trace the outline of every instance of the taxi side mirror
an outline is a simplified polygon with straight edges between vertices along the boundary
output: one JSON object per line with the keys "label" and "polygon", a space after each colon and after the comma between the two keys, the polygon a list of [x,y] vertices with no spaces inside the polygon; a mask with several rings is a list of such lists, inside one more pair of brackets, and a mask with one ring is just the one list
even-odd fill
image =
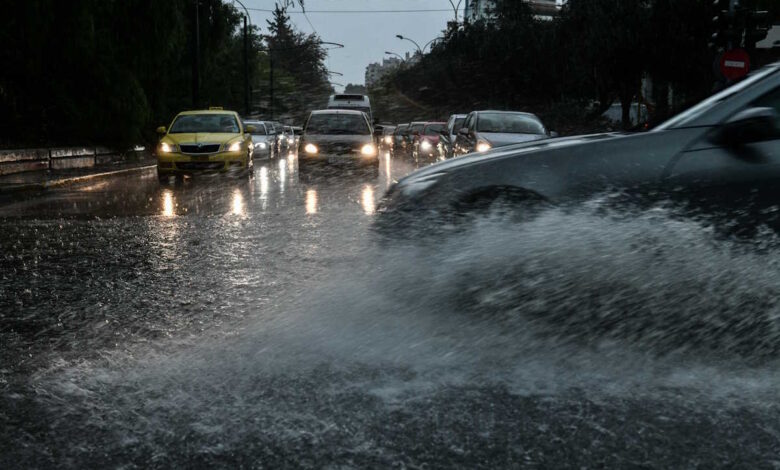
{"label": "taxi side mirror", "polygon": [[157,128],[156,131],[159,134],[166,134],[167,132],[166,128],[165,126],[161,126]]}
{"label": "taxi side mirror", "polygon": [[460,129],[459,128],[458,133],[459,135],[463,135],[465,136],[469,135],[469,131],[468,128],[464,127]]}
{"label": "taxi side mirror", "polygon": [[257,129],[255,126],[251,125],[247,125],[244,130],[245,130],[246,133],[254,133],[258,130]]}

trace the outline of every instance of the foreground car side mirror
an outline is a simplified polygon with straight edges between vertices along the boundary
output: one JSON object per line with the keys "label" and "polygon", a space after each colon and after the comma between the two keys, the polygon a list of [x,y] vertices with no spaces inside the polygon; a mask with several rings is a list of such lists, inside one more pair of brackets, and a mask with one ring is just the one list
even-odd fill
{"label": "foreground car side mirror", "polygon": [[550,137],[553,138],[554,138],[559,136],[558,132],[554,131],[550,131],[549,134]]}
{"label": "foreground car side mirror", "polygon": [[157,128],[156,131],[159,134],[166,134],[167,132],[166,128],[165,126],[161,126]]}
{"label": "foreground car side mirror", "polygon": [[721,127],[716,135],[716,139],[720,144],[733,147],[751,143],[775,139],[779,135],[777,122],[779,118],[778,114],[773,108],[767,107],[755,107],[746,109],[729,118]]}

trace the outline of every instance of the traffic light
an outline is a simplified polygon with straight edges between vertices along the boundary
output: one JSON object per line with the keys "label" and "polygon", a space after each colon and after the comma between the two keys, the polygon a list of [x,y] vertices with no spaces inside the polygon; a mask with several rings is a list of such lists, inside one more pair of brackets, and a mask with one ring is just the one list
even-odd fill
{"label": "traffic light", "polygon": [[710,46],[713,47],[728,49],[734,47],[735,43],[741,42],[736,25],[738,2],[734,0],[714,0],[713,7],[715,15],[712,19],[714,33],[712,34]]}
{"label": "traffic light", "polygon": [[772,27],[772,19],[768,11],[746,11],[745,26],[745,47],[749,49],[755,48],[756,43],[761,41],[767,37],[769,31]]}

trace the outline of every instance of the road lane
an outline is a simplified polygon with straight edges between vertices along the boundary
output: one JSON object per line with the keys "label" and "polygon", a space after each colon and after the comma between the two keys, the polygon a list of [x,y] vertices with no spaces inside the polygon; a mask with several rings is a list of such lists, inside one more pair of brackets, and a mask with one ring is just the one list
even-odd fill
{"label": "road lane", "polygon": [[[771,467],[777,454],[780,417],[773,362],[762,368],[680,364],[627,350],[612,351],[598,340],[581,348],[533,336],[537,323],[517,322],[517,304],[551,311],[580,297],[584,317],[601,315],[600,285],[588,285],[582,278],[599,278],[598,272],[578,271],[579,252],[594,249],[606,238],[617,250],[586,258],[588,265],[623,256],[620,231],[595,219],[571,217],[533,231],[489,231],[429,253],[408,245],[377,247],[367,234],[375,202],[392,181],[412,169],[408,162],[383,160],[378,177],[354,172],[300,179],[294,157],[258,163],[254,179],[199,178],[181,185],[159,186],[154,172],[49,191],[43,197],[0,204],[0,468],[49,467],[66,462],[75,467],[278,467],[293,466],[478,468],[535,467],[729,466]],[[532,272],[508,270],[502,261],[536,249],[544,255],[525,267],[548,272],[537,285]],[[626,284],[653,263],[627,258],[625,265],[609,265]],[[628,290],[639,304],[661,302],[657,293]],[[683,292],[660,312],[672,312],[693,295]],[[564,269],[555,269],[556,255],[572,247]],[[754,261],[734,258],[727,264],[760,269]],[[680,235],[674,225],[658,229]],[[696,256],[697,262],[718,256]],[[519,288],[522,296],[506,297]]]}

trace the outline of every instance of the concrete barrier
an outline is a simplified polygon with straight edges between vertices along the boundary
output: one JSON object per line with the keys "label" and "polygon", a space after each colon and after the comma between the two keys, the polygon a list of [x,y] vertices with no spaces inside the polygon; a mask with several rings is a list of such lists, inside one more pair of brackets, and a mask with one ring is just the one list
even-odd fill
{"label": "concrete barrier", "polygon": [[126,158],[120,153],[105,147],[81,147],[63,147],[47,148],[0,150],[0,175],[4,175],[28,171],[45,170],[56,170],[76,168],[85,168],[122,161]]}

